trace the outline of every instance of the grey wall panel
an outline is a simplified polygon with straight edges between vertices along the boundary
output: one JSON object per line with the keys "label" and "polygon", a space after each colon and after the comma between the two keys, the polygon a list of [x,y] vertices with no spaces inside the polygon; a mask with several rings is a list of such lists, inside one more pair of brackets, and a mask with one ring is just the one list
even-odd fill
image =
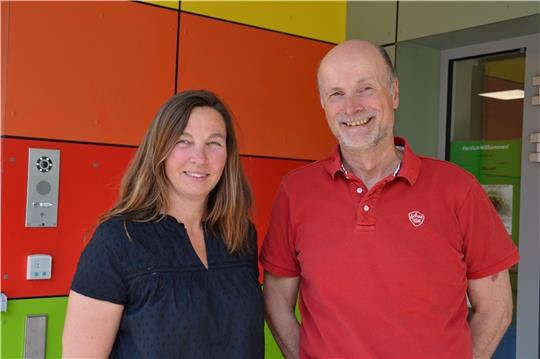
{"label": "grey wall panel", "polygon": [[394,43],[396,38],[396,29],[397,1],[348,1],[347,6],[346,33],[346,39],[364,39],[379,44],[387,44]]}

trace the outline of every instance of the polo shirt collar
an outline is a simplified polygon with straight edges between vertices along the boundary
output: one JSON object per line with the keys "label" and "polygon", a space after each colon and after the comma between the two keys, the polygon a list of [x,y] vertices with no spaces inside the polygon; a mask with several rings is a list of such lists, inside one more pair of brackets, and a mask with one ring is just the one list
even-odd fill
{"label": "polo shirt collar", "polygon": [[[412,185],[416,182],[420,170],[421,160],[418,156],[414,154],[408,143],[405,139],[398,137],[394,137],[394,145],[404,148],[403,156],[401,161],[401,165],[396,177],[401,177],[405,179]],[[343,170],[340,150],[339,145],[336,145],[331,155],[326,161],[325,168],[332,178],[335,179],[337,173],[345,174]]]}

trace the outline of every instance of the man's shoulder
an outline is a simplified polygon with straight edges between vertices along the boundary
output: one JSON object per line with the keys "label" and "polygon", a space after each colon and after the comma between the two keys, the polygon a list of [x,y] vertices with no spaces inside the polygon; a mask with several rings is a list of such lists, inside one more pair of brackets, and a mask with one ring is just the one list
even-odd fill
{"label": "man's shoulder", "polygon": [[312,181],[314,180],[321,179],[325,175],[330,176],[327,167],[332,160],[331,156],[323,159],[315,161],[292,170],[283,176],[283,183],[287,185],[293,186],[299,184],[305,186],[306,184],[306,180]]}
{"label": "man's shoulder", "polygon": [[422,156],[418,156],[421,161],[421,169],[420,174],[427,177],[439,179],[445,182],[451,182],[455,181],[459,182],[468,183],[476,181],[476,179],[474,175],[465,169],[453,163],[447,161],[429,157]]}

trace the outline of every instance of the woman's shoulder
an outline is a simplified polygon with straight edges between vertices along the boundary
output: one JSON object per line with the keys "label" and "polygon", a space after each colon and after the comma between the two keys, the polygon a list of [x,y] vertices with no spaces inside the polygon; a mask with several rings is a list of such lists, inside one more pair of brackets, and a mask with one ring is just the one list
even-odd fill
{"label": "woman's shoulder", "polygon": [[94,246],[117,247],[124,245],[126,241],[129,241],[126,230],[128,224],[128,220],[126,216],[115,216],[106,219],[98,224],[97,225],[89,244]]}

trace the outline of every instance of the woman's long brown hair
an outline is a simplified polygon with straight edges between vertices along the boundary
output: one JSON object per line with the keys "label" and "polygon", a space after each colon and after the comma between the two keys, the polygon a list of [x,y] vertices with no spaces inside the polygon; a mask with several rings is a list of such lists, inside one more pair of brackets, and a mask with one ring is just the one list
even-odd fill
{"label": "woman's long brown hair", "polygon": [[209,107],[221,114],[225,124],[227,137],[226,141],[227,157],[222,175],[214,189],[210,192],[208,202],[208,214],[206,218],[208,229],[214,233],[221,235],[230,253],[239,252],[244,249],[250,226],[250,211],[252,203],[252,196],[250,188],[241,166],[232,117],[223,102],[214,94],[205,90],[190,90],[179,93],[168,100],[161,108],[153,120],[147,132],[122,180],[119,199],[112,209],[98,221],[101,223],[112,217],[125,216],[124,226],[128,235],[127,221],[146,222],[160,221],[165,215],[168,207],[168,194],[169,182],[165,170],[165,162],[181,134],[184,132],[193,109],[197,107]]}

